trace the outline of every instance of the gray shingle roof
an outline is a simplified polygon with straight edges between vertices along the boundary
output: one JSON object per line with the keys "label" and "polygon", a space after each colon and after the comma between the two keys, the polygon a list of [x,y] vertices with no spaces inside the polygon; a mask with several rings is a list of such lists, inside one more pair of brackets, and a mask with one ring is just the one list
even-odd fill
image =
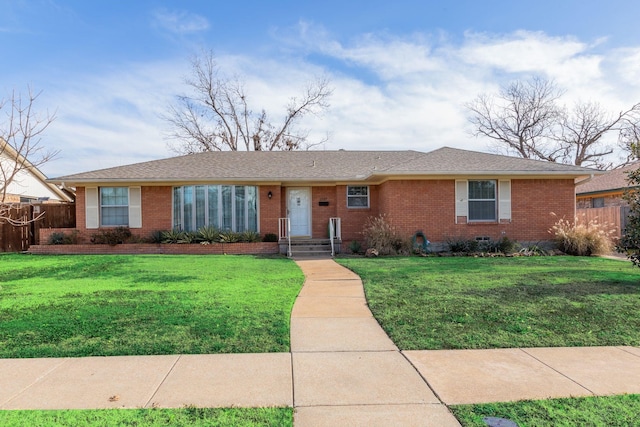
{"label": "gray shingle roof", "polygon": [[317,182],[338,181],[363,181],[377,177],[404,175],[456,175],[483,174],[506,175],[522,174],[582,176],[597,172],[585,168],[449,148],[445,147],[428,153],[413,151],[352,151],[234,152],[207,152],[98,170],[53,178],[51,182],[80,183],[129,181],[134,182],[154,181],[158,182],[237,181]]}
{"label": "gray shingle roof", "polygon": [[629,188],[627,173],[629,171],[637,169],[640,167],[640,162],[636,162],[622,168],[610,171],[600,176],[595,177],[589,181],[576,187],[576,192],[578,195],[583,194],[606,192],[626,189]]}

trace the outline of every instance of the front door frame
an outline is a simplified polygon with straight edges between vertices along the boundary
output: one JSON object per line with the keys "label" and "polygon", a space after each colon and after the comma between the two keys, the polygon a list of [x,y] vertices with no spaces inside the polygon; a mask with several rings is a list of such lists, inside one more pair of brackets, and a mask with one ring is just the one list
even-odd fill
{"label": "front door frame", "polygon": [[304,234],[294,233],[294,226],[292,222],[291,225],[291,237],[312,237],[312,187],[287,187],[287,216],[291,222],[292,218],[290,214],[291,210],[290,201],[291,203],[291,194],[293,190],[302,190],[306,192],[308,196],[307,211],[307,229]]}

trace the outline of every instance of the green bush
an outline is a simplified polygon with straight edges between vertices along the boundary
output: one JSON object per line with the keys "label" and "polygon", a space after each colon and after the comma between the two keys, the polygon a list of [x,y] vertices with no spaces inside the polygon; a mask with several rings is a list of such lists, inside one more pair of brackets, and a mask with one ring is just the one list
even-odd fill
{"label": "green bush", "polygon": [[224,231],[220,233],[220,234],[218,242],[221,243],[235,243],[240,242],[240,234],[232,231]]}
{"label": "green bush", "polygon": [[215,243],[219,241],[221,232],[216,227],[210,226],[202,227],[198,230],[199,237],[202,242]]}
{"label": "green bush", "polygon": [[446,242],[449,251],[455,253],[467,253],[478,252],[480,247],[480,242],[474,239],[454,238],[448,238]]}
{"label": "green bush", "polygon": [[96,233],[91,236],[91,242],[95,244],[107,244],[113,246],[125,243],[132,237],[132,233],[128,227],[124,227],[116,227],[112,229],[103,229]]}
{"label": "green bush", "polygon": [[262,240],[264,242],[278,242],[278,240],[279,240],[277,235],[273,233],[266,233]]}
{"label": "green bush", "polygon": [[68,245],[77,243],[77,237],[78,231],[74,230],[69,234],[62,232],[55,232],[50,235],[48,241],[48,245]]}
{"label": "green bush", "polygon": [[147,240],[150,243],[158,244],[163,242],[164,238],[164,232],[160,230],[157,230],[152,232],[149,236]]}
{"label": "green bush", "polygon": [[410,239],[403,238],[394,226],[390,222],[384,214],[374,217],[369,217],[366,221],[362,232],[368,249],[375,249],[379,255],[409,255],[411,246]]}
{"label": "green bush", "polygon": [[563,218],[556,222],[550,231],[554,236],[555,243],[560,251],[570,255],[581,256],[585,256],[607,254],[611,252],[613,248],[612,240],[611,239],[613,232],[607,223],[601,224],[595,220],[590,221],[586,224],[579,222],[577,217],[573,223]]}
{"label": "green bush", "polygon": [[162,243],[180,243],[184,238],[185,233],[177,229],[173,229],[166,231],[162,232]]}
{"label": "green bush", "polygon": [[238,238],[240,242],[249,243],[261,242],[261,238],[260,234],[254,231],[246,231],[242,232],[237,234],[239,234]]}
{"label": "green bush", "polygon": [[[625,192],[624,198],[629,203],[630,209],[628,217],[628,221],[618,245],[615,249],[619,252],[626,253],[631,262],[638,267],[640,267],[640,190],[636,189]],[[640,169],[628,173],[630,187],[640,187]]]}
{"label": "green bush", "polygon": [[355,254],[356,254],[360,253],[361,249],[361,244],[357,240],[353,240],[350,244],[349,247],[350,251]]}

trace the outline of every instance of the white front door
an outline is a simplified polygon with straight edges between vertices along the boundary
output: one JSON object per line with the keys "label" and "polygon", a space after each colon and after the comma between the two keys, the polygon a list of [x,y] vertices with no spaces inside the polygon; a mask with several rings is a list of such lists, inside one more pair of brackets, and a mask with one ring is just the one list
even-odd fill
{"label": "white front door", "polygon": [[302,236],[311,237],[311,189],[307,187],[301,187],[299,188],[288,188],[287,207],[291,228],[291,237]]}

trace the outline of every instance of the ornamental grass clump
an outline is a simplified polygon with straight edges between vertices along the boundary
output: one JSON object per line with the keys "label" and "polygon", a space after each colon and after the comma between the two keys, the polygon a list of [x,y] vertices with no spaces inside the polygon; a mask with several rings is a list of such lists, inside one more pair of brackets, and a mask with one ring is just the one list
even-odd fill
{"label": "ornamental grass clump", "polygon": [[614,232],[607,223],[600,223],[596,220],[592,220],[587,222],[581,221],[576,217],[573,223],[563,218],[557,221],[549,231],[554,235],[554,239],[560,251],[570,255],[581,256],[601,255],[610,253],[613,249],[612,237]]}
{"label": "ornamental grass clump", "polygon": [[362,233],[364,237],[366,245],[368,249],[375,249],[379,255],[406,255],[410,253],[410,243],[408,239],[403,238],[399,232],[390,222],[384,214],[367,218]]}

